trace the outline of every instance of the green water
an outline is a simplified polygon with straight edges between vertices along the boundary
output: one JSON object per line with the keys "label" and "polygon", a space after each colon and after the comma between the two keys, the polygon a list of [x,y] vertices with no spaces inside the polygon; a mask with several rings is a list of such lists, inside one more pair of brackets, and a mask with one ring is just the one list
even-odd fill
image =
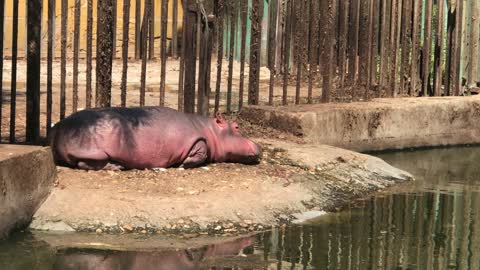
{"label": "green water", "polygon": [[480,165],[480,147],[427,150],[384,154],[378,155],[390,163],[414,174],[417,179],[415,183],[400,186],[369,199],[358,202],[342,213],[326,215],[306,225],[281,228],[252,237],[190,250],[169,250],[154,252],[119,252],[78,249],[54,249],[29,233],[18,234],[8,241],[0,242],[0,269],[183,269],[337,269],[341,270],[360,269],[469,269],[480,270]]}

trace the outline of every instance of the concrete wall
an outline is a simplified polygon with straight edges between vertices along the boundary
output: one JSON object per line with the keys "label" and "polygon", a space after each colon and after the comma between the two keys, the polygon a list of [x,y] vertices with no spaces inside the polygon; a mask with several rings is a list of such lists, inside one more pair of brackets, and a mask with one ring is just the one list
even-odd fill
{"label": "concrete wall", "polygon": [[265,125],[302,136],[309,142],[336,146],[358,151],[368,151],[394,149],[401,149],[415,147],[472,144],[480,143],[480,97],[443,97],[441,98],[415,98],[379,99],[366,103],[326,104],[306,105],[291,107],[247,107],[242,112],[243,117],[250,119],[253,123]]}
{"label": "concrete wall", "polygon": [[56,167],[55,167],[52,154],[49,148],[25,146],[4,145],[0,145],[0,239],[6,236],[13,230],[25,227],[31,220],[33,215],[40,205],[46,198],[52,189],[55,178]]}

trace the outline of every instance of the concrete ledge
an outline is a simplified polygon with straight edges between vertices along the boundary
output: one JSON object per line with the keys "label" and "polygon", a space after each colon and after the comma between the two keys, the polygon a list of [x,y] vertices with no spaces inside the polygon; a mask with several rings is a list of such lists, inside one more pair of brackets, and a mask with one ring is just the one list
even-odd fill
{"label": "concrete ledge", "polygon": [[386,99],[377,99],[370,102],[338,104],[322,104],[282,107],[249,106],[242,109],[241,117],[255,124],[267,126],[280,130],[303,136],[307,142],[315,144],[325,144],[357,151],[371,151],[420,147],[473,144],[480,143],[480,96],[468,97],[410,98]]}
{"label": "concrete ledge", "polygon": [[53,186],[55,179],[55,167],[50,149],[41,147],[10,145],[0,145],[0,238],[4,238],[13,230],[27,226],[31,220],[33,215],[40,205],[46,198]]}

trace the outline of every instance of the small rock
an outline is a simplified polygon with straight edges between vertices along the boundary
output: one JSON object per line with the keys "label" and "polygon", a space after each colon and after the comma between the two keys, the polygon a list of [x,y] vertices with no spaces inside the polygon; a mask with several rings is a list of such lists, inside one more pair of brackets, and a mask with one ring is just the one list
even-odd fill
{"label": "small rock", "polygon": [[180,187],[176,189],[178,190],[177,191],[181,192],[184,191],[184,188]]}
{"label": "small rock", "polygon": [[222,226],[219,225],[214,228],[217,232],[218,231],[222,230]]}
{"label": "small rock", "polygon": [[164,168],[153,168],[153,171],[158,172],[165,172],[168,170]]}
{"label": "small rock", "polygon": [[251,220],[244,220],[244,224],[245,222],[248,226],[249,225],[253,224],[253,221]]}
{"label": "small rock", "polygon": [[185,171],[185,169],[183,168],[178,168],[179,171]]}
{"label": "small rock", "polygon": [[147,231],[145,230],[143,230],[139,233],[143,234],[147,234]]}
{"label": "small rock", "polygon": [[130,225],[125,225],[121,227],[127,231],[132,232],[133,231],[133,227]]}
{"label": "small rock", "polygon": [[96,230],[97,235],[98,234],[102,234],[104,232],[99,228],[97,229]]}
{"label": "small rock", "polygon": [[179,219],[177,223],[179,224],[183,224],[186,222],[182,219],[180,219],[180,221]]}
{"label": "small rock", "polygon": [[195,191],[189,191],[188,194],[191,195],[195,195],[199,194],[199,191],[193,190]]}
{"label": "small rock", "polygon": [[211,170],[207,167],[201,167],[203,170],[207,171]]}

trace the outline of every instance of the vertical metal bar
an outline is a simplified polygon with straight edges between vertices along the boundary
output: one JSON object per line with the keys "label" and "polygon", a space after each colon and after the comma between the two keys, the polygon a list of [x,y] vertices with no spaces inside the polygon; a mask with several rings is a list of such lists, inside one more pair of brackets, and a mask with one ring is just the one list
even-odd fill
{"label": "vertical metal bar", "polygon": [[[141,55],[142,59],[141,70],[141,75],[140,98],[140,106],[145,106],[145,93],[146,83],[147,61],[148,55],[147,51],[148,45],[148,41],[144,35],[144,37],[141,42],[141,50],[142,54]],[[150,20],[151,16],[150,13],[151,11],[150,6],[152,0],[148,0],[145,2],[144,9],[142,27],[141,32],[145,35],[148,33],[150,25]]]}
{"label": "vertical metal bar", "polygon": [[336,20],[336,0],[329,0],[328,5],[325,29],[326,29],[325,43],[326,49],[324,56],[324,61],[325,67],[323,77],[322,102],[326,103],[330,102],[330,97],[335,66],[333,57],[334,53],[334,47],[336,36],[334,32],[335,27],[334,24]]}
{"label": "vertical metal bar", "polygon": [[258,105],[259,101],[259,81],[261,58],[261,48],[262,26],[261,22],[263,17],[263,0],[252,0],[252,12],[251,19],[252,17],[251,32],[250,61],[249,80],[249,88],[248,105]]}
{"label": "vertical metal bar", "polygon": [[453,94],[456,96],[460,94],[461,87],[460,72],[461,60],[462,36],[463,28],[462,22],[464,11],[464,6],[462,0],[458,0],[457,5],[456,17],[455,21],[456,25],[455,34],[455,52],[452,57],[452,74]]}
{"label": "vertical metal bar", "polygon": [[390,40],[390,45],[388,50],[388,54],[389,58],[388,59],[389,63],[388,76],[388,90],[387,92],[389,97],[393,97],[396,95],[395,86],[395,71],[396,51],[396,47],[395,49],[396,44],[397,10],[397,6],[398,8],[397,2],[402,0],[391,0],[390,23],[390,29],[389,33],[390,35],[389,42]]}
{"label": "vertical metal bar", "polygon": [[202,28],[200,47],[200,54],[199,71],[198,92],[197,111],[199,115],[208,116],[209,112],[210,83],[211,64],[211,60],[213,43],[213,22],[205,21]]}
{"label": "vertical metal bar", "polygon": [[[316,55],[318,51],[319,37],[319,23],[320,13],[318,12],[319,8],[319,1],[315,0],[311,0],[310,13],[309,12],[310,17],[309,44],[309,69],[308,96],[307,100],[308,104],[313,103],[313,87],[314,77],[317,72],[318,64]],[[349,2],[350,0],[346,1]]]}
{"label": "vertical metal bar", "polygon": [[348,81],[350,81],[352,85],[356,84],[358,77],[357,78],[358,64],[357,58],[358,52],[359,25],[360,21],[360,0],[351,0],[349,22],[349,26],[348,49],[348,57],[349,61],[348,66]]}
{"label": "vertical metal bar", "polygon": [[113,47],[112,54],[112,58],[114,59],[116,58],[117,50],[117,15],[118,5],[117,0],[113,0],[112,8],[113,12],[113,27],[112,25],[113,31],[113,42],[112,49]]}
{"label": "vertical metal bar", "polygon": [[285,36],[282,55],[283,55],[283,65],[284,69],[283,74],[283,88],[282,105],[287,105],[288,90],[289,72],[290,56],[291,34],[291,18],[292,12],[293,0],[284,0],[287,1],[286,10],[284,16],[286,17],[285,20],[284,36]]}
{"label": "vertical metal bar", "polygon": [[471,15],[471,23],[470,46],[470,62],[468,70],[468,75],[467,84],[468,94],[470,94],[470,89],[476,86],[477,77],[478,73],[478,59],[479,51],[478,53],[479,45],[479,9],[478,2],[474,0],[470,1]]}
{"label": "vertical metal bar", "polygon": [[66,109],[66,68],[67,46],[67,38],[68,16],[68,0],[62,0],[61,5],[61,72],[60,107],[60,120],[65,119]]}
{"label": "vertical metal bar", "polygon": [[300,0],[300,3],[297,4],[296,12],[297,24],[297,31],[296,36],[297,42],[295,42],[296,46],[297,69],[296,80],[297,80],[296,85],[295,104],[300,104],[300,93],[302,77],[303,59],[302,55],[303,49],[305,43],[304,39],[305,35],[304,30],[304,17],[301,13],[305,9],[304,0]]}
{"label": "vertical metal bar", "polygon": [[369,16],[368,22],[368,35],[369,37],[367,51],[368,49],[368,61],[367,72],[368,76],[366,82],[366,86],[364,99],[367,100],[369,99],[369,95],[371,88],[372,81],[375,74],[375,65],[376,57],[375,59],[376,51],[376,38],[375,25],[375,21],[378,20],[375,13],[375,0],[371,0],[369,4],[368,12]]}
{"label": "vertical metal bar", "polygon": [[[149,27],[148,38],[149,45],[148,46],[148,59],[151,60],[154,58],[154,52],[155,24],[155,0],[152,0],[151,3],[150,20],[149,18],[150,23]],[[168,0],[167,1],[162,1],[162,3],[165,2],[168,4]]]}
{"label": "vertical metal bar", "polygon": [[[273,100],[275,77],[275,65],[276,59],[275,50],[277,45],[276,40],[276,25],[277,19],[276,12],[278,0],[274,0],[269,2],[269,24],[268,41],[269,39],[268,46],[268,63],[270,71],[269,93],[268,104],[273,106]],[[243,19],[242,21],[242,28],[243,26]],[[242,36],[243,34],[243,28],[242,30]]]}
{"label": "vertical metal bar", "polygon": [[[247,31],[248,9],[248,0],[243,0],[239,3],[241,3],[241,39],[240,62],[240,74],[239,97],[239,110],[241,110],[244,102],[245,68],[246,54],[246,35]],[[219,43],[219,47],[221,46]],[[275,0],[273,1],[279,1]]]}
{"label": "vertical metal bar", "polygon": [[17,64],[18,42],[18,10],[19,0],[13,0],[13,18],[12,41],[12,53],[11,76],[11,80],[10,113],[10,143],[14,143],[15,141],[16,104],[16,91],[17,69]]}
{"label": "vertical metal bar", "polygon": [[183,14],[182,23],[182,40],[180,60],[179,75],[179,79],[178,100],[178,111],[183,112],[184,110],[184,91],[185,59],[185,55],[186,37],[185,39],[186,33],[186,18],[185,14]]}
{"label": "vertical metal bar", "polygon": [[136,0],[135,11],[135,59],[140,59],[141,55],[142,40],[141,39],[141,2],[140,0]]}
{"label": "vertical metal bar", "polygon": [[29,0],[27,6],[27,68],[26,111],[26,141],[30,143],[37,144],[39,143],[40,135],[40,64],[41,44],[42,6],[43,0]]}
{"label": "vertical metal bar", "polygon": [[434,64],[434,79],[433,86],[434,84],[433,90],[435,96],[441,96],[443,77],[443,70],[442,68],[444,56],[443,57],[444,41],[444,0],[440,0],[442,1],[437,1],[437,17],[435,41]]}
{"label": "vertical metal bar", "polygon": [[359,41],[359,84],[363,87],[367,88],[367,82],[369,78],[369,72],[370,62],[369,53],[368,49],[370,44],[369,22],[371,18],[369,16],[369,10],[370,4],[373,0],[362,0],[360,3],[360,8]]}
{"label": "vertical metal bar", "polygon": [[346,66],[347,40],[348,28],[348,15],[350,0],[344,0],[340,2],[339,19],[339,70],[340,74],[339,91],[338,97],[343,98],[345,95],[345,91],[344,86],[345,88]]}
{"label": "vertical metal bar", "polygon": [[114,2],[113,0],[103,0],[97,3],[97,41],[96,74],[96,107],[110,107],[111,103],[112,68],[113,46],[113,19],[114,21],[112,6]]}
{"label": "vertical metal bar", "polygon": [[220,98],[220,92],[222,76],[223,57],[223,53],[224,47],[223,48],[224,34],[224,23],[225,13],[224,9],[225,5],[225,0],[218,0],[216,6],[217,28],[216,33],[217,31],[217,73],[215,93],[215,106],[214,113],[219,112]]}
{"label": "vertical metal bar", "polygon": [[[380,73],[379,90],[378,95],[380,95],[386,87],[386,83],[388,78],[388,59],[389,37],[389,30],[390,22],[389,17],[390,8],[389,10],[391,0],[382,1],[381,23],[380,42]],[[419,2],[421,1],[416,1]]]}
{"label": "vertical metal bar", "polygon": [[178,10],[178,0],[173,0],[173,9],[172,28],[172,57],[175,59],[179,58],[178,57]]}
{"label": "vertical metal bar", "polygon": [[[426,0],[425,26],[424,42],[423,49],[423,75],[422,90],[423,96],[429,95],[428,91],[430,83],[430,55],[431,43],[432,21],[432,12],[433,0]],[[475,2],[477,1],[472,1]]]}
{"label": "vertical metal bar", "polygon": [[404,0],[404,4],[403,7],[404,11],[404,15],[402,21],[402,30],[403,28],[402,35],[402,57],[401,55],[402,61],[401,66],[400,85],[400,89],[402,96],[406,93],[405,89],[407,88],[405,84],[406,80],[409,76],[409,66],[411,43],[412,9],[412,0]]}
{"label": "vertical metal bar", "polygon": [[395,6],[393,5],[394,1],[392,1],[392,30],[391,34],[392,38],[391,43],[392,47],[391,48],[391,57],[392,63],[390,71],[390,84],[391,96],[396,97],[397,95],[397,87],[398,65],[399,67],[398,58],[398,49],[400,46],[399,42],[400,42],[401,25],[402,9],[402,0],[396,0]]}
{"label": "vertical metal bar", "polygon": [[92,104],[92,69],[93,47],[93,0],[87,0],[87,44],[86,53],[87,61],[86,66],[87,64],[86,71],[86,108],[91,108]]}
{"label": "vertical metal bar", "polygon": [[4,64],[3,60],[4,56],[4,30],[5,2],[4,0],[0,0],[0,53],[0,143],[2,139],[2,121],[3,115],[2,111],[3,105],[3,68]]}
{"label": "vertical metal bar", "polygon": [[129,29],[130,23],[129,25],[130,15],[130,7],[131,3],[130,0],[124,0],[123,5],[123,24],[122,47],[122,70],[121,93],[121,106],[124,107],[126,106],[127,88],[128,64],[128,59],[129,37]]}
{"label": "vertical metal bar", "polygon": [[184,79],[185,79],[184,86],[184,111],[187,113],[194,113],[195,107],[195,88],[196,66],[196,48],[197,14],[197,6],[195,0],[187,0],[183,2],[184,6],[185,25],[183,26],[186,28],[184,37],[185,41],[185,49],[184,56],[185,60]]}
{"label": "vertical metal bar", "polygon": [[455,13],[456,15],[458,5],[456,4],[456,0],[448,0],[447,17],[447,23],[446,50],[446,61],[445,68],[446,66],[445,75],[445,95],[449,97],[452,93],[452,83],[453,79],[452,74],[453,56],[455,53],[455,40],[454,42],[456,26],[455,21]]}
{"label": "vertical metal bar", "polygon": [[168,19],[167,21],[168,13],[168,0],[163,0],[161,8],[161,69],[160,92],[160,96],[159,105],[164,107],[165,103],[165,95],[166,75],[166,71],[167,49],[167,29]]}
{"label": "vertical metal bar", "polygon": [[237,7],[237,0],[232,0],[229,2],[230,12],[230,34],[229,57],[228,74],[227,85],[227,113],[231,113],[232,97],[232,90],[233,82],[232,84],[233,74],[233,67],[235,43],[236,32],[236,28],[237,16],[236,16],[238,8]]}
{"label": "vertical metal bar", "polygon": [[76,112],[78,108],[78,76],[79,54],[79,49],[80,31],[80,27],[81,5],[81,0],[75,0],[74,26],[74,38],[73,45],[74,49],[73,64],[73,81],[72,112]]}
{"label": "vertical metal bar", "polygon": [[417,83],[419,76],[419,64],[420,58],[419,60],[420,54],[419,55],[420,47],[420,42],[421,20],[422,1],[414,1],[413,9],[412,32],[412,44],[411,65],[410,82],[411,80],[409,92],[410,96],[416,95],[417,89]]}
{"label": "vertical metal bar", "polygon": [[379,38],[379,30],[380,24],[379,26],[380,10],[380,0],[374,0],[373,6],[372,21],[373,19],[372,26],[371,46],[370,50],[371,52],[370,65],[370,78],[369,82],[370,86],[375,86],[378,84],[377,79],[377,75],[378,71],[377,66],[378,60]]}

